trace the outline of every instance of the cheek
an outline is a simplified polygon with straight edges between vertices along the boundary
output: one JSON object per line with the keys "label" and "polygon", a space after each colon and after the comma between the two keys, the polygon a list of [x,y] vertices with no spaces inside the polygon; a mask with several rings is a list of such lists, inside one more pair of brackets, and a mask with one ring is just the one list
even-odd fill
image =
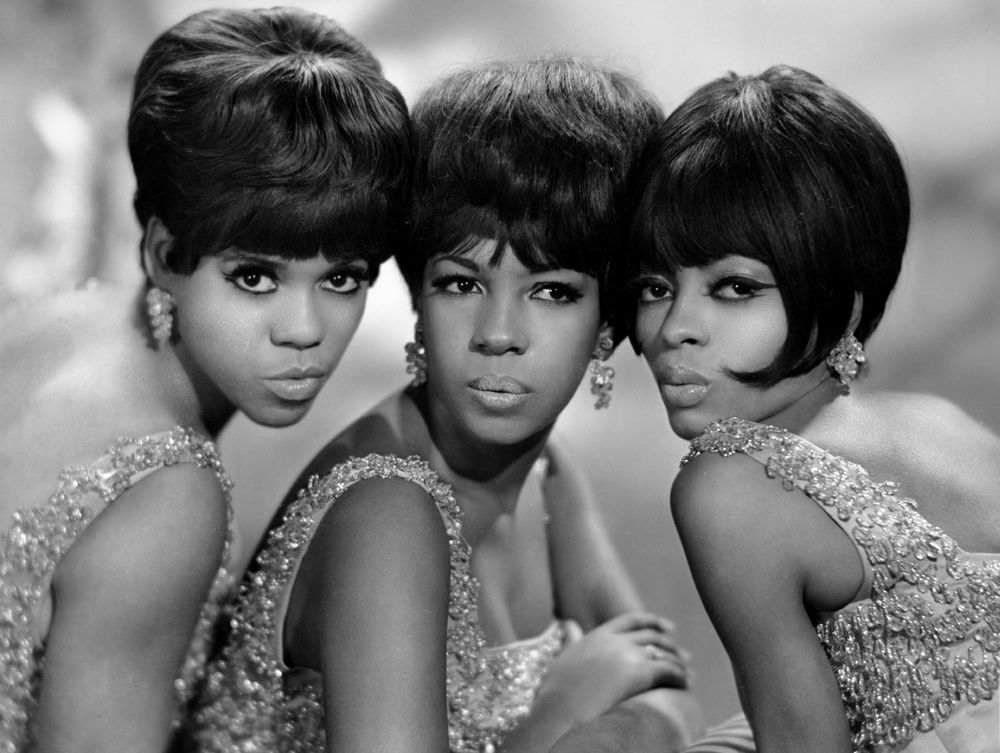
{"label": "cheek", "polygon": [[426,306],[422,314],[423,332],[423,342],[429,364],[436,365],[436,368],[431,367],[431,372],[447,370],[449,364],[469,349],[471,334],[465,324],[468,317],[455,312],[450,315],[437,311],[432,306]]}
{"label": "cheek", "polygon": [[771,312],[767,315],[747,317],[741,326],[730,329],[728,350],[731,354],[725,365],[730,369],[737,371],[755,371],[767,367],[774,361],[784,344],[787,337],[787,324],[783,310]]}
{"label": "cheek", "polygon": [[333,300],[324,313],[324,331],[323,340],[327,348],[341,354],[346,350],[356,333],[364,314],[366,302],[367,291],[363,291],[355,296],[341,301]]}

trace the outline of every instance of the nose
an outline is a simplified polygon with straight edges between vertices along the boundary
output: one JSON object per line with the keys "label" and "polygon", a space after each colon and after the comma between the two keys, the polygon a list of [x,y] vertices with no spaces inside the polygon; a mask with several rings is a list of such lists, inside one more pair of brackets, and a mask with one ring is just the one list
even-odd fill
{"label": "nose", "polygon": [[682,294],[676,296],[670,305],[663,319],[658,332],[659,337],[667,346],[677,348],[686,344],[691,345],[704,344],[708,339],[708,327],[703,312],[699,306],[699,298],[695,293]]}
{"label": "nose", "polygon": [[472,341],[473,350],[488,355],[502,355],[508,353],[524,353],[527,337],[523,326],[521,308],[516,301],[508,301],[496,296],[486,296],[477,315]]}
{"label": "nose", "polygon": [[286,291],[276,312],[271,327],[271,341],[275,346],[289,347],[301,350],[314,347],[322,343],[324,332],[324,321],[319,312],[317,303],[311,291],[292,292]]}

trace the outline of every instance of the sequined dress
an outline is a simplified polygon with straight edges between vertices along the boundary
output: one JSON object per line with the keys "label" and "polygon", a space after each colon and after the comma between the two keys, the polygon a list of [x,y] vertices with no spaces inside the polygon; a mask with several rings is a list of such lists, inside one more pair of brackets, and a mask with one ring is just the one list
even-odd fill
{"label": "sequined dress", "polygon": [[470,550],[461,533],[461,510],[449,485],[441,481],[422,458],[373,454],[341,463],[322,477],[314,476],[284,513],[280,524],[271,530],[241,588],[226,644],[218,659],[210,663],[203,702],[193,718],[198,749],[204,751],[254,753],[321,753],[326,750],[321,676],[313,670],[284,665],[281,632],[295,574],[324,512],[353,484],[369,478],[401,478],[419,485],[432,497],[444,522],[450,553],[449,613],[446,642],[446,671],[450,749],[455,753],[489,753],[528,712],[547,666],[567,640],[564,624],[555,621],[544,633],[535,638],[500,647],[487,647],[477,618],[478,583],[470,571]]}
{"label": "sequined dress", "polygon": [[[99,460],[89,465],[68,467],[60,473],[57,489],[46,505],[16,511],[8,528],[3,531],[0,555],[0,741],[0,753],[13,753],[31,748],[31,725],[37,706],[39,685],[44,663],[44,647],[35,625],[58,562],[102,511],[141,478],[165,466],[188,463],[213,471],[224,491],[231,521],[230,491],[232,484],[225,472],[214,444],[188,429],[178,428],[137,439],[120,437]],[[232,590],[232,579],[226,568],[230,541],[228,535],[225,548],[221,554],[220,567],[202,612],[175,687],[178,709],[174,725],[178,725],[203,676],[215,623]]]}
{"label": "sequined dress", "polygon": [[785,490],[801,490],[819,505],[847,534],[858,549],[866,573],[862,594],[870,594],[821,619],[815,628],[836,675],[850,723],[854,751],[925,753],[998,753],[1000,743],[1000,554],[967,553],[954,540],[919,514],[916,501],[899,495],[896,483],[875,481],[861,466],[834,455],[783,429],[734,418],[715,423],[693,441],[685,462],[702,453],[713,452],[726,457],[740,452],[762,463],[768,477],[776,479]]}

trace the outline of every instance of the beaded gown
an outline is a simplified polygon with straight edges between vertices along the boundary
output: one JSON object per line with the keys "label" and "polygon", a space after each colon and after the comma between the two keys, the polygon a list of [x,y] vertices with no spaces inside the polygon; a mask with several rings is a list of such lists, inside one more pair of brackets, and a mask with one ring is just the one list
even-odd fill
{"label": "beaded gown", "polygon": [[419,485],[431,496],[442,518],[448,539],[450,562],[449,613],[446,640],[446,671],[450,749],[455,753],[490,753],[528,712],[547,666],[567,641],[566,624],[557,621],[537,637],[498,647],[486,647],[476,610],[480,584],[470,572],[470,548],[462,536],[460,508],[449,485],[441,481],[422,458],[372,454],[337,465],[324,476],[313,476],[268,535],[241,587],[228,638],[220,656],[209,665],[204,697],[193,719],[198,750],[218,752],[239,750],[245,753],[324,753],[325,743],[322,678],[315,670],[284,665],[282,628],[294,579],[310,540],[326,510],[353,484],[369,478],[400,478]]}
{"label": "beaded gown", "polygon": [[762,464],[767,475],[788,491],[801,490],[840,526],[858,549],[866,577],[858,599],[835,613],[824,615],[815,628],[834,670],[850,724],[854,751],[925,753],[998,753],[1000,742],[1000,554],[966,553],[955,541],[920,515],[916,501],[900,496],[895,482],[873,480],[863,467],[830,453],[785,430],[732,417],[714,424],[693,441],[685,462],[702,453],[745,454]]}
{"label": "beaded gown", "polygon": [[[68,467],[61,472],[55,492],[45,505],[15,511],[9,526],[3,531],[0,546],[0,675],[0,753],[14,753],[32,748],[32,720],[37,709],[39,685],[44,668],[44,637],[38,634],[39,613],[49,591],[55,567],[81,534],[111,504],[141,478],[164,467],[187,462],[214,472],[224,491],[231,523],[230,482],[213,443],[186,428],[179,428],[138,438],[119,437],[103,457],[88,465]],[[232,579],[226,567],[230,545],[230,533],[220,557],[220,566],[203,609],[175,687],[177,710],[174,725],[178,728],[203,676],[215,623],[232,590]]]}

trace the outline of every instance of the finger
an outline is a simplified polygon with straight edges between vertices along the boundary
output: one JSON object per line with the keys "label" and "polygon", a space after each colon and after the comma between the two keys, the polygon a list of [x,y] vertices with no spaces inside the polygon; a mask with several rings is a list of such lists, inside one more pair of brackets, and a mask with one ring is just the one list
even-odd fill
{"label": "finger", "polygon": [[568,645],[576,642],[584,636],[584,632],[578,623],[574,620],[565,620],[563,623],[563,627],[565,635],[565,644]]}
{"label": "finger", "polygon": [[668,634],[674,633],[675,627],[674,623],[668,619],[656,614],[640,612],[629,612],[615,617],[603,624],[618,632],[628,632],[646,629],[652,629]]}
{"label": "finger", "polygon": [[648,663],[653,671],[653,687],[668,687],[687,688],[689,684],[690,673],[685,664],[677,660],[676,656],[654,646],[647,646],[646,653]]}
{"label": "finger", "polygon": [[684,661],[690,661],[690,653],[676,642],[672,636],[665,635],[661,632],[647,629],[648,630],[637,631],[629,634],[629,638],[637,645],[644,646],[651,645],[674,654]]}

